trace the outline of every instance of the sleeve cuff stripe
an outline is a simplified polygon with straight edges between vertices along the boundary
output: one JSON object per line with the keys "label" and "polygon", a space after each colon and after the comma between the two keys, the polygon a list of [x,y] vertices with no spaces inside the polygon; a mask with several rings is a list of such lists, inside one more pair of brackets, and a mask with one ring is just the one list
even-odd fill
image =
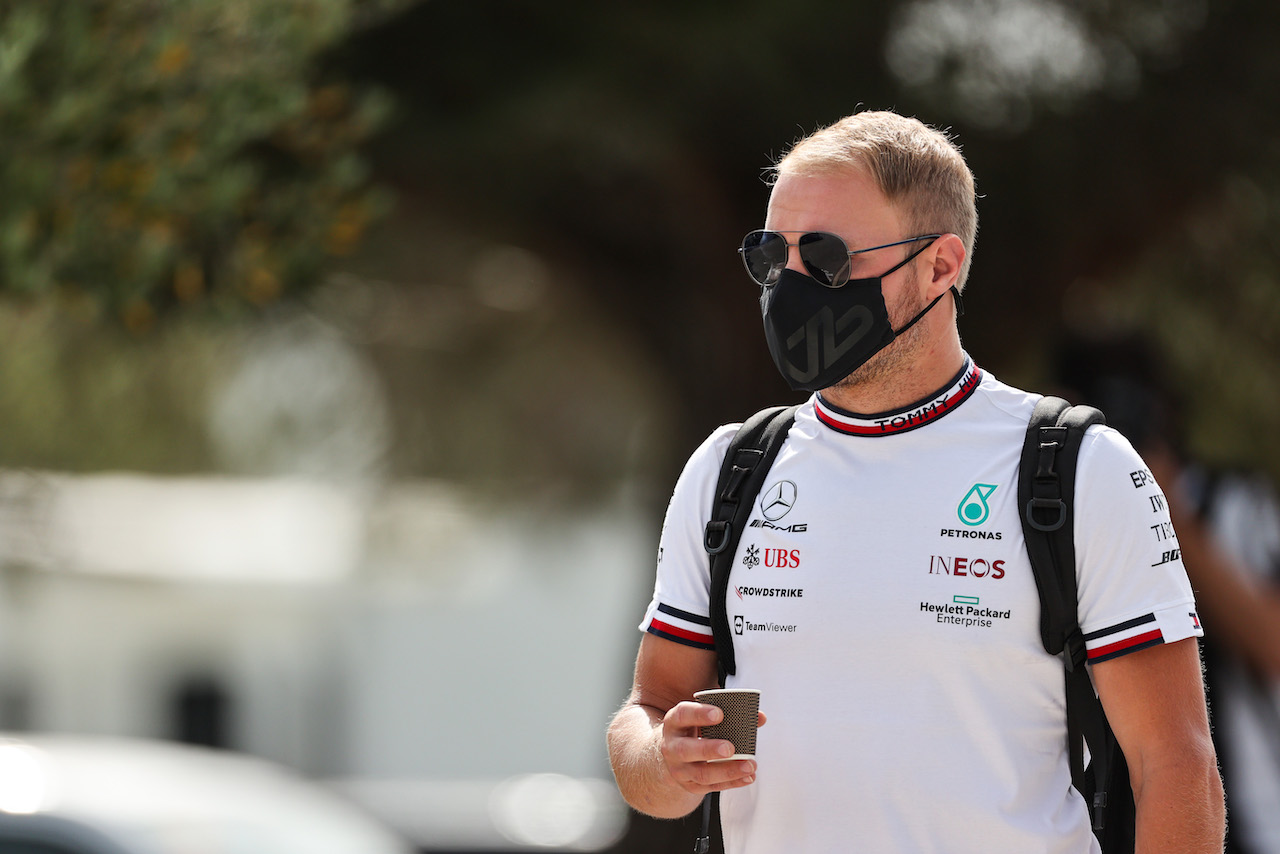
{"label": "sleeve cuff stripe", "polygon": [[1106,645],[1088,651],[1088,659],[1089,663],[1096,663],[1118,657],[1122,655],[1164,643],[1164,638],[1162,633],[1158,628],[1149,632],[1137,635]]}
{"label": "sleeve cuff stripe", "polygon": [[659,621],[653,621],[646,631],[657,636],[680,644],[705,650],[714,651],[715,647],[710,636],[695,635],[664,624]]}
{"label": "sleeve cuff stripe", "polygon": [[1143,616],[1093,632],[1084,635],[1084,640],[1088,642],[1114,634],[1126,631],[1145,624],[1156,622],[1156,617],[1154,613],[1150,613]]}
{"label": "sleeve cuff stripe", "polygon": [[699,615],[679,609],[660,603],[657,607],[658,611],[681,620],[700,625],[710,627],[710,621],[709,617]]}

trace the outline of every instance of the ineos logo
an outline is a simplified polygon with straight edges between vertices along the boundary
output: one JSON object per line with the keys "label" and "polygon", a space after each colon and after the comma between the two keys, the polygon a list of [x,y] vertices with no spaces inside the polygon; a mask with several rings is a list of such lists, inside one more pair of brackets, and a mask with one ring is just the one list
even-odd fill
{"label": "ineos logo", "polygon": [[760,506],[762,514],[766,520],[776,521],[789,513],[795,503],[797,496],[797,487],[792,481],[779,481],[765,490],[760,499]]}

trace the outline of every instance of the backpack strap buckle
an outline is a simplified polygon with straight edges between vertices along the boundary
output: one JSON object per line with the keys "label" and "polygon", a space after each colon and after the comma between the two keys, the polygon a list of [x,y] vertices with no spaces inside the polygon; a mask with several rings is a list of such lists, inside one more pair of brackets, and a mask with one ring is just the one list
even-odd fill
{"label": "backpack strap buckle", "polygon": [[[1060,498],[1033,498],[1028,501],[1026,512],[1026,520],[1035,529],[1044,532],[1054,532],[1061,528],[1065,522],[1067,510],[1065,502]],[[1052,511],[1051,521],[1043,522],[1038,517],[1038,511]]]}
{"label": "backpack strap buckle", "polygon": [[1084,666],[1087,661],[1087,649],[1082,631],[1077,624],[1064,639],[1064,646],[1063,659],[1066,670],[1071,673]]}
{"label": "backpack strap buckle", "polygon": [[1059,426],[1039,426],[1038,451],[1036,457],[1036,471],[1031,480],[1031,497],[1026,506],[1025,518],[1029,525],[1039,531],[1049,533],[1059,530],[1065,523],[1068,510],[1062,495],[1061,478],[1056,466],[1057,455],[1064,447],[1067,435],[1067,428]]}
{"label": "backpack strap buckle", "polygon": [[732,522],[727,520],[712,520],[707,523],[704,533],[704,549],[711,555],[717,555],[725,551],[732,539]]}

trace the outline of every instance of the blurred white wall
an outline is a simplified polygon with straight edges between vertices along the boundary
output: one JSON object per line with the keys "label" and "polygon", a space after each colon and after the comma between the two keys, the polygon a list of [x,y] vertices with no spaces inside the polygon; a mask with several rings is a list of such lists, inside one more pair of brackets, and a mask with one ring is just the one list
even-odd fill
{"label": "blurred white wall", "polygon": [[[493,793],[523,775],[560,775],[553,779],[608,780],[603,734],[608,718],[626,694],[657,531],[642,509],[620,498],[571,514],[525,502],[524,509],[497,509],[443,484],[401,483],[370,494],[302,480],[208,479],[105,475],[77,477],[13,471],[0,475],[0,651],[1,727],[167,738],[179,735],[183,689],[213,685],[227,745],[283,762],[312,775],[344,779],[388,804],[404,802],[405,792],[475,791],[472,808],[493,818]],[[440,820],[458,821],[457,803]],[[432,810],[420,802],[416,822]]]}

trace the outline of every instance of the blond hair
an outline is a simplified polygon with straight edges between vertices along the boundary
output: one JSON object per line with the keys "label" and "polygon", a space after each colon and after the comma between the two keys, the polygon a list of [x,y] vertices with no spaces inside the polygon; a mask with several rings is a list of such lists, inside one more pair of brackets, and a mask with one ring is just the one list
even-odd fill
{"label": "blond hair", "polygon": [[954,233],[961,238],[967,253],[956,284],[962,289],[968,276],[977,230],[974,178],[958,147],[949,136],[914,119],[886,111],[857,112],[800,140],[770,169],[770,184],[783,174],[821,175],[861,169],[871,176],[887,199],[903,214],[912,236],[929,233]]}

